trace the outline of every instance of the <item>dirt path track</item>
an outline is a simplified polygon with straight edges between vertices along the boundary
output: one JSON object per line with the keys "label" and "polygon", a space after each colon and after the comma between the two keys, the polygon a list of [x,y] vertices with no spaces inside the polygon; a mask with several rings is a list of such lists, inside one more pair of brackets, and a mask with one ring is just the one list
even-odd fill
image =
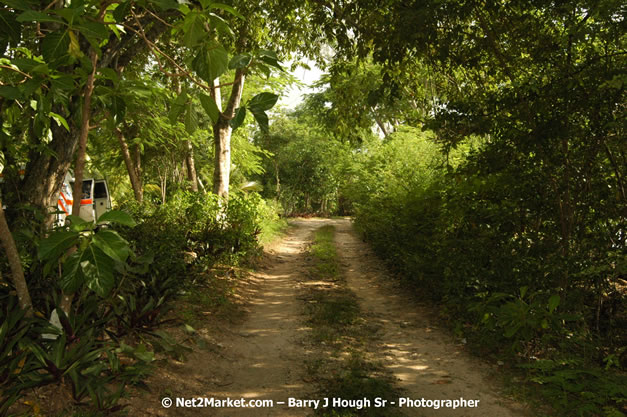
{"label": "dirt path track", "polygon": [[429,314],[424,308],[411,302],[409,297],[404,297],[401,290],[395,287],[394,280],[386,279],[386,272],[367,245],[356,236],[348,220],[334,220],[329,222],[336,227],[336,242],[340,259],[344,265],[349,288],[357,295],[362,309],[370,319],[381,324],[381,345],[380,358],[384,360],[385,367],[398,379],[398,386],[404,389],[410,399],[455,399],[480,400],[477,408],[449,409],[405,409],[407,415],[426,416],[463,416],[502,417],[523,415],[521,406],[505,399],[489,383],[484,364],[464,353],[460,344],[435,327],[428,318]]}
{"label": "dirt path track", "polygon": [[131,405],[131,416],[215,416],[296,417],[313,415],[312,409],[289,408],[285,405],[277,405],[273,408],[213,408],[209,409],[177,408],[163,409],[159,402],[164,392],[173,397],[200,397],[287,400],[288,398],[315,399],[314,387],[307,383],[303,362],[307,356],[305,339],[308,330],[303,323],[303,304],[299,298],[300,288],[308,266],[304,254],[314,229],[330,223],[336,227],[336,243],[349,287],[357,296],[365,318],[380,324],[378,358],[397,380],[398,385],[411,399],[466,399],[479,400],[478,408],[448,409],[402,408],[408,416],[463,416],[502,417],[527,416],[521,406],[503,398],[488,381],[484,364],[468,356],[455,341],[430,323],[426,310],[404,297],[366,245],[355,235],[348,220],[302,219],[293,221],[289,234],[271,249],[269,266],[254,275],[247,288],[249,300],[247,319],[240,325],[229,326],[211,337],[211,348],[198,351],[188,357],[186,362],[168,366],[158,371],[150,383],[155,387],[152,394]]}

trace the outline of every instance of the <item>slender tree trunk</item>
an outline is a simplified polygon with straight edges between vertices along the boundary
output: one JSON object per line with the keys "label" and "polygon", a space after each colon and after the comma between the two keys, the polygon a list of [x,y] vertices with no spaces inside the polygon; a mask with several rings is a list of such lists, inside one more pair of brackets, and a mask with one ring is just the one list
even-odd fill
{"label": "slender tree trunk", "polygon": [[0,240],[7,256],[11,272],[11,277],[16,289],[19,303],[21,308],[26,311],[26,316],[31,317],[33,313],[32,303],[27,285],[25,279],[20,257],[16,247],[15,242],[11,233],[4,214],[3,204],[0,199]]}
{"label": "slender tree trunk", "polygon": [[207,192],[203,183],[201,179],[199,178],[201,177],[197,177],[198,184],[202,190],[204,194],[205,193]]}
{"label": "slender tree trunk", "polygon": [[143,184],[142,175],[141,150],[140,146],[139,144],[135,144],[134,151],[134,158],[135,168],[137,175],[138,176],[140,185],[141,185]]}
{"label": "slender tree trunk", "polygon": [[223,112],[220,113],[218,121],[213,126],[215,156],[214,157],[214,177],[213,192],[218,195],[224,197],[228,197],[229,187],[230,171],[231,157],[230,159],[232,129],[230,123],[241,100],[245,78],[244,70],[238,69],[235,74],[234,81],[227,105]]}
{"label": "slender tree trunk", "polygon": [[186,162],[187,173],[188,179],[191,183],[191,188],[193,192],[198,192],[198,187],[197,174],[196,170],[195,165],[194,155],[192,142],[186,139],[185,144],[187,151],[186,158],[185,162]]}
{"label": "slender tree trunk", "polygon": [[232,131],[230,124],[230,120],[222,119],[214,126],[214,150],[215,154],[214,161],[213,192],[218,195],[224,197],[228,197],[230,176],[230,151],[230,142]]}
{"label": "slender tree trunk", "polygon": [[[191,184],[191,188],[193,192],[198,192],[198,186],[197,175],[193,151],[193,146],[190,140],[184,140],[185,151],[186,149],[185,159],[183,164],[185,169],[187,173],[187,178]],[[181,86],[177,78],[174,82],[174,88],[178,95],[180,95],[182,91]],[[216,85],[214,82],[214,86]],[[212,89],[215,90],[216,88]],[[212,95],[213,97],[213,90]]]}
{"label": "slender tree trunk", "polygon": [[387,137],[389,133],[385,126],[385,124],[377,114],[374,107],[371,107],[371,111],[375,121],[385,137]]}
{"label": "slender tree trunk", "polygon": [[84,91],[84,100],[82,112],[81,126],[78,145],[79,145],[74,172],[75,180],[73,191],[73,196],[72,215],[79,216],[80,212],[82,192],[82,184],[84,173],[85,160],[87,143],[89,131],[89,124],[91,113],[91,100],[94,87],[94,82],[97,60],[97,55],[94,50],[90,52],[91,58],[92,70],[87,79]]}
{"label": "slender tree trunk", "polygon": [[219,111],[221,112],[222,110],[222,99],[221,90],[219,86],[220,84],[220,79],[216,78],[213,83],[213,85],[211,91],[211,96],[214,100]]}
{"label": "slender tree trunk", "polygon": [[161,170],[157,165],[157,168],[158,174],[160,181],[160,187],[162,202],[164,206],[166,202],[167,180],[167,167],[166,170],[165,168],[163,174]]}
{"label": "slender tree trunk", "polygon": [[140,203],[143,201],[143,188],[136,162],[132,159],[126,140],[121,130],[116,127],[114,131],[118,139],[122,153],[123,158],[125,163],[136,201]]}
{"label": "slender tree trunk", "polygon": [[162,203],[164,206],[166,202],[167,184],[167,177],[164,176],[161,180],[161,193]]}
{"label": "slender tree trunk", "polygon": [[278,163],[275,159],[274,164],[275,172],[276,186],[276,190],[277,200],[279,196],[281,188],[280,185],[280,180]]}
{"label": "slender tree trunk", "polygon": [[[92,70],[87,79],[84,91],[84,97],[80,133],[78,143],[79,148],[77,154],[74,175],[75,177],[73,191],[72,215],[79,216],[80,214],[82,195],[82,186],[86,154],[86,150],[89,131],[89,124],[91,113],[91,100],[94,87],[94,81],[98,57],[95,51],[91,50],[90,54]],[[60,306],[63,311],[69,316],[70,310],[73,298],[73,294],[63,294]]]}

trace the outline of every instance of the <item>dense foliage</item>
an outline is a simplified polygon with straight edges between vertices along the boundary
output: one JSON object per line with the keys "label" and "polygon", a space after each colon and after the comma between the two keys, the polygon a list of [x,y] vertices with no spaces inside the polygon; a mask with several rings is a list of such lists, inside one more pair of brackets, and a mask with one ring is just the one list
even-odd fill
{"label": "dense foliage", "polygon": [[344,177],[345,166],[350,149],[346,144],[330,140],[329,133],[322,128],[315,126],[314,122],[303,115],[297,113],[278,118],[268,133],[260,132],[255,138],[255,144],[270,152],[263,160],[263,172],[257,175],[263,188],[264,197],[277,200],[282,206],[283,212],[289,216],[317,213],[325,215],[338,212],[345,212],[339,190]]}

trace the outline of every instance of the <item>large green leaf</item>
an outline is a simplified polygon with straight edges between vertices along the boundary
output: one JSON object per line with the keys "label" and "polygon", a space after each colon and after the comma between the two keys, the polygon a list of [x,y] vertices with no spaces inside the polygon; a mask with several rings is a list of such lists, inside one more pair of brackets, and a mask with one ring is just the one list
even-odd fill
{"label": "large green leaf", "polygon": [[272,108],[276,103],[279,97],[276,94],[264,92],[256,95],[248,102],[247,107],[253,112],[261,112],[266,111]]}
{"label": "large green leaf", "polygon": [[185,104],[188,98],[187,94],[184,90],[176,99],[173,104],[168,115],[170,122],[175,123],[179,117],[181,113],[185,110]]}
{"label": "large green leaf", "polygon": [[47,74],[49,73],[49,69],[45,62],[39,58],[29,59],[31,58],[17,58],[12,60],[12,63],[25,72],[32,73]]}
{"label": "large green leaf", "polygon": [[66,119],[65,118],[58,114],[53,112],[49,112],[50,117],[56,122],[58,126],[63,126],[69,133],[70,129]]}
{"label": "large green leaf", "polygon": [[198,76],[208,83],[210,83],[224,73],[228,68],[228,54],[222,45],[214,42],[209,45],[202,48],[195,57],[192,62],[192,67]]}
{"label": "large green leaf", "polygon": [[208,34],[205,29],[205,17],[201,13],[197,12],[190,12],[185,18],[183,25],[183,42],[186,47],[191,48],[195,47],[203,38],[207,37]]}
{"label": "large green leaf", "polygon": [[198,126],[198,116],[196,110],[191,101],[189,101],[186,106],[185,110],[184,121],[185,128],[187,132],[191,135],[197,130]]}
{"label": "large green leaf", "polygon": [[85,14],[84,7],[68,7],[57,9],[56,8],[52,9],[52,13],[62,17],[70,24],[72,24],[78,19]]}
{"label": "large green leaf", "polygon": [[50,236],[40,242],[38,249],[38,255],[40,260],[52,260],[59,257],[68,249],[77,243],[79,236],[79,234],[75,232],[65,231],[55,231],[50,234]]}
{"label": "large green leaf", "polygon": [[551,313],[559,306],[560,302],[560,296],[556,294],[554,294],[549,298],[548,307],[549,312],[551,312]]}
{"label": "large green leaf", "polygon": [[130,0],[123,2],[119,3],[113,12],[113,16],[116,22],[120,23],[124,21],[129,14],[130,9],[132,4]]}
{"label": "large green leaf", "polygon": [[235,130],[239,127],[241,126],[245,119],[246,113],[246,107],[241,106],[243,107],[238,108],[233,119],[231,121],[231,126],[233,130]]}
{"label": "large green leaf", "polygon": [[41,44],[41,53],[47,63],[55,63],[67,57],[70,44],[70,38],[67,31],[56,31],[46,35]]}
{"label": "large green leaf", "polygon": [[271,66],[281,70],[283,70],[283,69],[279,63],[277,55],[274,51],[267,50],[261,49],[263,50],[259,50],[257,54],[257,58],[264,63]]}
{"label": "large green leaf", "polygon": [[245,20],[244,16],[241,14],[234,8],[228,5],[220,3],[210,3],[206,6],[204,5],[202,6],[208,9],[218,9],[223,10],[231,14],[236,17],[241,18],[239,19]]}
{"label": "large green leaf", "polygon": [[52,77],[51,82],[54,89],[61,90],[70,91],[74,90],[75,86],[73,77],[66,75],[56,76]]}
{"label": "large green leaf", "polygon": [[131,253],[130,247],[127,241],[116,232],[111,230],[102,230],[94,235],[92,243],[101,249],[105,254],[119,262],[125,262]]}
{"label": "large green leaf", "polygon": [[84,231],[88,229],[93,229],[93,224],[91,221],[87,221],[77,215],[70,215],[66,217],[66,223],[69,223],[71,232],[80,232]]}
{"label": "large green leaf", "polygon": [[209,20],[211,27],[216,29],[218,33],[233,38],[235,37],[234,31],[232,29],[226,21],[220,17],[210,12],[209,16]]}
{"label": "large green leaf", "polygon": [[5,86],[0,86],[0,97],[3,97],[12,100],[18,100],[23,97],[22,96],[20,89],[16,87],[7,85]]}
{"label": "large green leaf", "polygon": [[252,56],[249,54],[242,54],[234,56],[231,60],[230,60],[228,68],[231,69],[242,69],[246,67],[250,64],[252,60]]}
{"label": "large green leaf", "polygon": [[87,260],[87,253],[83,251],[73,253],[63,264],[63,274],[61,280],[61,287],[64,292],[68,293],[72,293],[78,290],[85,281],[85,276],[83,272],[82,264],[85,265],[89,264],[89,260]]}
{"label": "large green leaf", "polygon": [[92,22],[86,21],[82,23],[74,26],[72,26],[76,29],[87,38],[104,39],[108,38],[109,34],[109,31],[105,25],[97,22]]}
{"label": "large green leaf", "polygon": [[18,22],[46,22],[59,23],[63,24],[64,22],[63,20],[57,17],[49,15],[49,14],[33,10],[28,10],[18,16],[17,19]]}
{"label": "large green leaf", "polygon": [[111,96],[111,109],[114,116],[115,122],[120,123],[124,118],[126,114],[127,107],[124,98],[118,95]]}
{"label": "large green leaf", "polygon": [[219,116],[219,110],[213,98],[207,95],[200,93],[199,98],[202,106],[206,113],[210,118],[213,124],[217,123]]}
{"label": "large green leaf", "polygon": [[110,292],[114,285],[114,268],[115,264],[114,259],[109,256],[96,245],[90,244],[85,250],[76,252],[69,257],[63,265],[63,273],[61,284],[63,291],[71,293],[77,291],[82,285],[86,284],[92,291],[96,292],[99,296],[104,297]]}
{"label": "large green leaf", "polygon": [[252,111],[251,109],[251,112],[255,118],[261,130],[266,133],[269,131],[269,121],[268,117],[266,113],[262,111]]}
{"label": "large green leaf", "polygon": [[208,51],[210,74],[212,80],[217,78],[228,70],[228,54],[224,47],[220,44],[214,44],[209,47]]}
{"label": "large green leaf", "polygon": [[122,211],[116,210],[112,210],[105,213],[100,216],[97,223],[101,224],[109,222],[112,223],[116,223],[124,226],[133,227],[137,224],[133,218],[127,213]]}
{"label": "large green leaf", "polygon": [[90,245],[88,249],[91,258],[89,263],[83,266],[83,271],[88,287],[97,294],[102,297],[106,297],[113,288],[115,283],[114,274],[114,270],[115,264],[114,259],[110,257],[98,247],[94,245]]}
{"label": "large green leaf", "polygon": [[20,41],[21,35],[20,31],[21,27],[16,18],[15,13],[9,10],[4,9],[0,9],[0,23],[2,30],[0,37],[5,38],[7,42],[12,42],[10,43],[16,44]]}

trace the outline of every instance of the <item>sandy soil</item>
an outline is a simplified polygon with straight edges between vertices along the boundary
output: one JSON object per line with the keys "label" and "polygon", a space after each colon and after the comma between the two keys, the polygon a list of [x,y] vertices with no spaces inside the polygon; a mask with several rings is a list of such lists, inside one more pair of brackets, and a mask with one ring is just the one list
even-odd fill
{"label": "sandy soil", "polygon": [[402,410],[409,416],[466,416],[501,417],[526,415],[521,405],[504,398],[491,383],[486,368],[486,364],[468,356],[463,350],[463,345],[439,329],[429,318],[434,313],[412,301],[410,296],[404,296],[393,279],[386,279],[386,271],[366,244],[354,233],[348,220],[333,220],[328,222],[336,227],[336,243],[339,257],[345,268],[345,273],[349,288],[358,296],[361,307],[369,319],[381,324],[380,339],[381,347],[379,355],[385,366],[398,380],[398,384],[410,399],[454,399],[479,400],[477,408],[450,409],[408,408]]}
{"label": "sandy soil", "polygon": [[313,414],[310,408],[289,408],[285,405],[276,405],[272,408],[163,408],[159,400],[164,396],[192,398],[199,397],[261,399],[285,401],[289,398],[312,399],[314,390],[304,373],[304,363],[307,353],[305,340],[307,331],[302,318],[303,308],[299,293],[308,265],[304,254],[314,229],[326,224],[332,224],[337,227],[336,242],[350,289],[356,293],[366,318],[381,324],[379,358],[398,381],[398,386],[412,399],[464,399],[480,400],[478,407],[453,411],[449,409],[402,409],[409,416],[477,416],[490,417],[527,416],[522,406],[504,398],[490,381],[484,364],[466,354],[462,345],[436,327],[428,318],[430,312],[401,294],[367,246],[353,233],[349,220],[301,219],[293,222],[289,234],[270,249],[268,266],[256,273],[243,288],[248,297],[246,318],[238,325],[225,325],[208,335],[209,348],[195,352],[183,363],[168,364],[146,382],[152,387],[151,393],[134,398],[130,408],[132,416],[305,416]]}

